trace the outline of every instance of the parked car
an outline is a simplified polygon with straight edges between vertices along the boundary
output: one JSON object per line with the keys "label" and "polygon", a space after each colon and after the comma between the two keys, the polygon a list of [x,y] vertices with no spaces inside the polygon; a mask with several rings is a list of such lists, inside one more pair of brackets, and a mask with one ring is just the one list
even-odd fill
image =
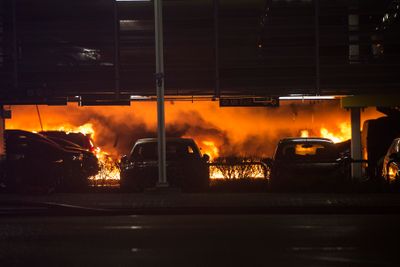
{"label": "parked car", "polygon": [[20,63],[22,67],[69,67],[92,66],[100,65],[101,61],[101,57],[100,50],[98,49],[77,45],[66,41],[54,40],[23,40],[19,47],[19,53]]}
{"label": "parked car", "polygon": [[[209,182],[209,171],[207,162],[209,159],[208,155],[201,156],[200,151],[193,139],[179,138],[167,138],[166,147],[167,175],[167,179],[170,186],[174,187],[178,187],[185,191],[201,191],[207,189]],[[120,185],[122,190],[138,191],[142,191],[146,188],[155,187],[158,180],[158,164],[157,139],[153,138],[147,138],[145,139],[139,139],[134,145],[129,155],[123,157],[121,161],[121,176]]]}
{"label": "parked car", "polygon": [[5,191],[24,191],[32,189],[45,190],[63,190],[80,189],[87,185],[87,179],[81,175],[83,173],[82,168],[83,154],[78,151],[68,150],[64,149],[56,143],[49,139],[39,134],[21,130],[5,130],[6,158],[3,175],[0,183]]}
{"label": "parked car", "polygon": [[385,156],[383,161],[382,176],[388,186],[392,189],[399,189],[400,187],[400,138],[395,138],[397,139],[394,139],[387,152]]}
{"label": "parked car", "polygon": [[272,189],[279,190],[285,190],[306,191],[343,189],[350,184],[350,161],[342,146],[336,146],[331,140],[323,138],[287,138],[281,140],[278,145],[274,157],[271,172],[271,176],[270,180]]}

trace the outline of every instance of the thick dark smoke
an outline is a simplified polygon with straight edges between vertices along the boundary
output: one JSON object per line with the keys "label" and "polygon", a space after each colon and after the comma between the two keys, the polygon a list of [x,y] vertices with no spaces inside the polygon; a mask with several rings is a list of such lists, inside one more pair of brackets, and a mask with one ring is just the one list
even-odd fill
{"label": "thick dark smoke", "polygon": [[[130,114],[125,116],[123,120],[110,116],[90,110],[83,115],[85,116],[79,116],[79,121],[76,125],[88,123],[92,123],[96,129],[101,129],[96,131],[96,145],[112,150],[115,149],[119,155],[127,154],[130,150],[135,142],[140,138],[157,137],[157,133],[155,128],[150,128],[142,119]],[[166,125],[166,137],[188,137],[215,140],[217,144],[223,148],[221,151],[231,151],[230,147],[232,146],[227,133],[219,129],[214,125],[204,120],[198,112],[194,111],[187,112],[183,111],[178,113],[179,122],[174,122]]]}
{"label": "thick dark smoke", "polygon": [[[216,125],[209,122],[204,119],[198,111],[180,111],[175,121],[166,125],[166,133],[167,137],[191,137],[197,140],[212,140],[218,148],[221,156],[232,156],[236,155],[247,156],[256,156],[258,157],[271,156],[278,142],[281,137],[298,136],[298,129],[294,130],[290,128],[284,129],[274,129],[273,134],[264,133],[257,135],[250,135],[242,142],[238,143],[231,140],[227,132],[222,130]],[[122,120],[117,120],[112,116],[98,113],[94,111],[90,111],[81,116],[78,124],[91,123],[100,131],[96,130],[96,141],[98,146],[106,148],[108,150],[116,150],[119,155],[127,154],[137,139],[149,137],[157,137],[156,128],[150,128],[141,118],[131,115]],[[199,147],[203,146],[200,142]]]}
{"label": "thick dark smoke", "polygon": [[[263,157],[272,156],[276,146],[281,138],[299,136],[301,130],[307,129],[312,136],[318,136],[321,127],[326,127],[331,131],[335,132],[339,131],[338,124],[344,122],[349,123],[349,113],[345,110],[340,108],[339,103],[335,102],[310,102],[282,103],[281,107],[275,109],[265,108],[219,108],[216,102],[178,103],[172,105],[166,104],[166,135],[172,137],[191,137],[198,143],[199,147],[207,146],[204,142],[213,142],[218,149],[220,156],[240,156]],[[137,139],[148,137],[156,137],[156,111],[154,103],[136,103],[131,107],[79,107],[72,104],[65,107],[40,107],[43,123],[47,130],[54,130],[65,124],[76,127],[89,123],[93,124],[96,144],[104,151],[108,152],[117,157],[128,153]],[[13,108],[13,119],[7,122],[8,128],[32,130],[40,130],[35,106],[21,106]],[[364,119],[375,118],[382,115],[372,110],[363,113]]]}

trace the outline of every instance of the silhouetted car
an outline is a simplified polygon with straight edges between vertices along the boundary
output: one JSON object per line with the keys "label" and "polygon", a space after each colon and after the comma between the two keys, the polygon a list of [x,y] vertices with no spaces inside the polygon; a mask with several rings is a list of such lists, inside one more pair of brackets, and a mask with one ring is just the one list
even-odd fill
{"label": "silhouetted car", "polygon": [[54,138],[63,139],[71,142],[80,146],[80,147],[92,152],[94,152],[96,148],[92,139],[90,135],[86,135],[82,133],[76,133],[72,132],[68,133],[64,131],[43,131],[39,133],[49,138]]}
{"label": "silhouetted car", "polygon": [[275,153],[271,171],[271,187],[276,190],[284,189],[299,191],[311,191],[323,189],[333,190],[340,189],[345,189],[349,185],[350,179],[350,161],[343,152],[342,146],[336,146],[331,140],[323,138],[289,138],[280,140]]}
{"label": "silhouetted car", "polygon": [[397,139],[394,139],[385,156],[383,161],[382,176],[386,182],[389,186],[398,189],[400,188],[400,138],[395,138]]}
{"label": "silhouetted car", "polygon": [[71,151],[76,151],[74,152],[82,153],[83,157],[82,168],[83,166],[83,174],[89,177],[96,175],[99,171],[100,170],[98,158],[96,156],[94,152],[88,150],[83,148],[77,144],[74,143],[70,141],[60,138],[49,136],[46,137],[55,142],[65,149]]}
{"label": "silhouetted car", "polygon": [[[178,187],[185,191],[201,191],[207,189],[209,184],[209,171],[207,162],[209,159],[208,155],[201,156],[200,150],[192,139],[180,138],[167,138],[166,147],[167,175],[167,179],[170,186],[174,187]],[[158,166],[157,139],[153,138],[140,139],[136,142],[128,156],[124,156],[121,161],[121,176],[120,185],[122,190],[142,191],[146,188],[155,187],[158,180]]]}
{"label": "silhouetted car", "polygon": [[46,41],[41,40],[37,41],[22,42],[19,51],[20,63],[22,67],[66,67],[89,66],[95,66],[100,64],[101,55],[100,54],[100,50],[76,45],[65,41],[48,40]]}
{"label": "silhouetted car", "polygon": [[21,130],[5,130],[6,150],[6,158],[4,172],[1,178],[1,184],[3,189],[11,191],[24,191],[28,189],[35,188],[49,190],[61,190],[80,189],[87,185],[87,181],[86,177],[82,176],[82,169],[83,155],[81,152],[68,150],[64,149],[56,143],[49,139],[39,134]]}

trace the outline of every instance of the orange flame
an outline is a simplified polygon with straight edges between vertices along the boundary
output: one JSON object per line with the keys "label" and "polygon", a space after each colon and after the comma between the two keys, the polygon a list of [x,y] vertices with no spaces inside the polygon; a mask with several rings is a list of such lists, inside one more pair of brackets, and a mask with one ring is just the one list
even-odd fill
{"label": "orange flame", "polygon": [[[212,165],[210,167],[210,179],[236,179],[245,178],[260,179],[264,179],[266,175],[265,174],[263,168],[259,165],[256,164],[252,165],[248,165],[244,171],[243,167],[239,165],[224,166]],[[229,175],[226,174],[229,172]]]}
{"label": "orange flame", "polygon": [[65,124],[67,125],[62,125],[58,127],[54,127],[53,129],[48,129],[48,126],[46,130],[50,130],[63,131],[67,133],[81,133],[85,135],[89,135],[93,140],[95,132],[92,123],[87,123],[80,126],[75,127],[71,125]]}
{"label": "orange flame", "polygon": [[309,137],[309,131],[307,130],[301,130],[300,132],[300,136],[303,138],[305,138]]}
{"label": "orange flame", "polygon": [[[351,139],[351,128],[350,123],[346,122],[341,122],[335,127],[330,127],[330,129],[327,128],[329,127],[321,127],[319,131],[319,135],[317,137],[327,138],[331,140],[335,143],[337,143],[345,141]],[[310,131],[305,129],[304,130],[300,130],[300,137],[301,137],[305,138],[310,137]]]}
{"label": "orange flame", "polygon": [[95,151],[95,154],[99,161],[100,168],[99,173],[94,176],[88,178],[92,180],[92,184],[97,185],[99,181],[103,181],[99,184],[102,185],[113,185],[112,181],[115,181],[120,180],[120,170],[119,170],[117,162],[106,152],[102,151],[98,146]]}
{"label": "orange flame", "polygon": [[219,150],[215,144],[215,142],[207,140],[205,140],[200,143],[204,146],[202,146],[202,150],[203,154],[206,154],[210,156],[210,159],[211,161],[219,156]]}
{"label": "orange flame", "polygon": [[351,128],[350,124],[346,122],[343,122],[339,124],[339,131],[333,132],[324,127],[320,129],[320,133],[321,137],[327,138],[332,140],[335,143],[337,143],[345,141],[351,139]]}
{"label": "orange flame", "polygon": [[[350,127],[342,127],[348,129],[348,135],[341,128],[340,123],[345,122],[349,125],[349,113],[345,110],[340,108],[339,102],[335,101],[325,102],[282,102],[280,107],[276,109],[258,108],[219,108],[218,101],[176,102],[166,102],[166,121],[167,127],[173,125],[174,134],[178,133],[194,139],[204,153],[209,154],[212,159],[234,155],[247,155],[261,158],[273,156],[276,145],[281,138],[295,136],[323,136],[331,138],[335,141],[350,139]],[[89,133],[91,128],[77,129],[81,126],[92,124],[92,134],[97,144],[116,159],[128,152],[136,138],[148,137],[149,133],[155,132],[157,125],[156,121],[157,115],[156,104],[152,102],[137,102],[129,107],[79,107],[74,102],[62,107],[46,106],[40,106],[40,110],[44,129],[51,130],[80,131],[84,133]],[[13,118],[5,122],[8,129],[40,130],[35,106],[12,106]],[[362,120],[380,117],[382,114],[367,108],[362,114]],[[302,133],[299,133],[299,129],[308,129]]]}

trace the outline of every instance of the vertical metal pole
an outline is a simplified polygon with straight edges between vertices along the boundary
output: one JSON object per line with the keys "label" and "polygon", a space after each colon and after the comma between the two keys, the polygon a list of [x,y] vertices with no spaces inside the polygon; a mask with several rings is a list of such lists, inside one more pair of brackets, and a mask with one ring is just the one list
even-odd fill
{"label": "vertical metal pole", "polygon": [[219,60],[219,0],[214,0],[213,2],[214,16],[214,38],[215,64],[215,88],[214,97],[220,97],[220,81]]}
{"label": "vertical metal pole", "polygon": [[320,14],[319,5],[319,0],[314,0],[315,16],[315,66],[315,72],[316,78],[315,82],[316,90],[316,95],[321,95],[320,86],[320,50],[319,25],[319,12]]}
{"label": "vertical metal pole", "polygon": [[[361,136],[360,128],[361,126],[361,112],[359,107],[355,107],[350,109],[351,115],[351,155],[352,159],[356,161],[360,161],[362,159]],[[352,179],[355,181],[360,180],[362,176],[362,166],[361,162],[353,162],[351,166],[351,171]]]}
{"label": "vertical metal pole", "polygon": [[120,39],[119,37],[120,33],[120,24],[118,12],[118,2],[115,0],[111,0],[113,1],[114,19],[114,72],[115,78],[114,76],[115,82],[115,97],[118,101],[120,97],[120,47],[119,43]]}
{"label": "vertical metal pole", "polygon": [[164,66],[163,43],[163,29],[162,6],[162,0],[154,0],[154,8],[155,30],[155,37],[156,59],[156,77],[157,99],[157,110],[158,132],[158,182],[157,187],[166,187],[168,186],[166,174],[166,147],[165,124],[165,118],[164,95]]}

